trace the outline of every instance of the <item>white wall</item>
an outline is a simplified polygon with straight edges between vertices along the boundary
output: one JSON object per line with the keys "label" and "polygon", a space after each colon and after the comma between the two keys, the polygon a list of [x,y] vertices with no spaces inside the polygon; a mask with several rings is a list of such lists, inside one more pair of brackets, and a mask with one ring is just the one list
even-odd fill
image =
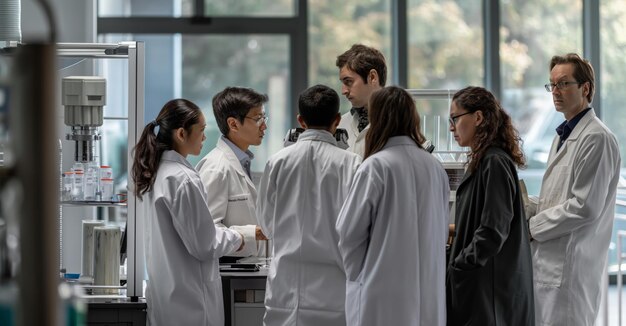
{"label": "white wall", "polygon": [[[46,0],[51,4],[52,10],[55,16],[57,28],[57,42],[95,42],[96,38],[96,0]],[[22,31],[22,39],[25,43],[44,40],[47,38],[49,32],[48,23],[43,13],[42,7],[37,1],[31,0],[22,0],[22,13],[21,17]]]}

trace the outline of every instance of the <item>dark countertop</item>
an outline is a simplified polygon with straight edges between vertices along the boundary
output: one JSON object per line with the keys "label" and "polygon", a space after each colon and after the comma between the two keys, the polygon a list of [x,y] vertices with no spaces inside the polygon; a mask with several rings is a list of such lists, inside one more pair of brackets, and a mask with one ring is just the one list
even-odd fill
{"label": "dark countertop", "polygon": [[93,298],[85,297],[86,302],[89,308],[105,308],[116,309],[120,308],[131,309],[145,309],[147,306],[145,298],[139,298],[137,302],[132,302],[131,298],[127,297],[117,298]]}

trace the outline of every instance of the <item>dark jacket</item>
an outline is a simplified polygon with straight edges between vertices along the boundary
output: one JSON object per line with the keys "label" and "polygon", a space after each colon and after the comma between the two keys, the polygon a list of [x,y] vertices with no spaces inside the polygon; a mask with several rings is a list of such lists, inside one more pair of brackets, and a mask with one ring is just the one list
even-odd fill
{"label": "dark jacket", "polygon": [[498,325],[512,326],[519,325],[534,325],[533,273],[529,241],[529,234],[515,165],[511,158],[500,148],[493,147],[488,149],[485,155],[473,173],[467,171],[456,193],[456,236],[453,243],[446,277],[447,305],[447,325],[477,325],[481,326]]}

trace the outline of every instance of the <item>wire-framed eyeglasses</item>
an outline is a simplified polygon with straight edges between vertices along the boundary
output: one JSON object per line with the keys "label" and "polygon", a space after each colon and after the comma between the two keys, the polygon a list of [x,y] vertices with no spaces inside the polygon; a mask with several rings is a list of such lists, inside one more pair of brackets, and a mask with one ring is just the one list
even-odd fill
{"label": "wire-framed eyeglasses", "polygon": [[458,119],[459,118],[462,116],[473,113],[475,112],[464,112],[466,113],[462,113],[455,116],[450,116],[448,120],[451,127],[452,126],[456,126]]}
{"label": "wire-framed eyeglasses", "polygon": [[263,123],[267,123],[269,117],[266,115],[256,118],[254,118],[246,116],[245,118],[249,119],[254,121],[257,126],[261,126]]}
{"label": "wire-framed eyeglasses", "polygon": [[552,91],[556,88],[560,90],[562,90],[568,86],[569,85],[574,84],[578,84],[576,85],[582,84],[582,83],[575,81],[559,81],[561,82],[553,83],[549,83],[544,85],[547,92],[554,92]]}

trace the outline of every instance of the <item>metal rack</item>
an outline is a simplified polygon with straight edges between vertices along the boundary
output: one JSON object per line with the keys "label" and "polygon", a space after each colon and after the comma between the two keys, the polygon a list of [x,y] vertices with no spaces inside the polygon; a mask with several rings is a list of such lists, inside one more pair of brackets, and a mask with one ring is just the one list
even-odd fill
{"label": "metal rack", "polygon": [[[81,58],[121,60],[128,60],[128,141],[127,167],[132,167],[132,156],[130,152],[137,142],[143,129],[144,117],[144,100],[145,86],[144,82],[145,68],[144,54],[145,47],[143,42],[121,42],[116,44],[92,43],[57,43],[57,57],[62,58]],[[127,237],[127,295],[133,301],[137,301],[138,297],[143,296],[143,276],[145,268],[143,249],[143,216],[137,204],[137,199],[130,191],[125,204],[128,212],[126,233]],[[116,203],[72,202],[63,202],[62,205],[85,206],[123,206],[122,204]],[[128,189],[133,189],[132,178],[128,178]],[[121,118],[110,118],[116,120]]]}
{"label": "metal rack", "polygon": [[[618,316],[618,325],[622,325],[622,313],[621,309],[622,305],[622,289],[623,285],[622,278],[623,273],[622,272],[622,260],[626,259],[626,255],[622,251],[622,244],[626,236],[626,231],[620,230],[622,231],[618,231],[617,238],[617,262],[618,266],[617,273],[617,286],[618,300],[617,304]],[[608,314],[605,314],[605,318],[608,317]]]}

